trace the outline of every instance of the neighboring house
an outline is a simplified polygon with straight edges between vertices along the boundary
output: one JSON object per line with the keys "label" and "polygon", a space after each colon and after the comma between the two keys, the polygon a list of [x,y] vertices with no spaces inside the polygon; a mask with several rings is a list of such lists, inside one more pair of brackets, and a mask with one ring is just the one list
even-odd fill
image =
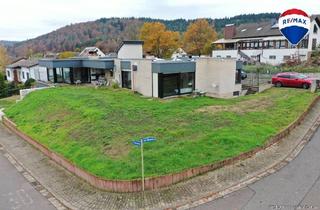
{"label": "neighboring house", "polygon": [[311,54],[312,51],[317,49],[320,43],[320,15],[313,15],[311,18],[311,23],[310,34],[302,40],[298,47],[292,46],[281,33],[278,27],[278,22],[276,21],[259,23],[243,24],[237,27],[233,24],[226,25],[224,31],[224,38],[216,41],[213,44],[214,49],[212,55],[215,58],[235,58],[247,61],[254,61],[274,65],[278,65],[284,63],[288,60],[293,59],[299,59],[305,62]]}
{"label": "neighboring house", "polygon": [[174,59],[176,59],[188,57],[188,54],[181,48],[179,48],[173,53],[171,58]]}
{"label": "neighboring house", "polygon": [[104,57],[106,56],[99,48],[95,47],[88,47],[84,49],[79,55],[79,57]]}
{"label": "neighboring house", "polygon": [[196,89],[206,92],[211,96],[220,97],[231,97],[240,95],[241,89],[241,80],[236,79],[236,75],[237,64],[236,60],[228,59],[228,60],[209,58],[201,58],[194,60],[156,60],[143,58],[143,41],[124,41],[119,48],[117,58],[108,58],[104,57],[96,58],[77,58],[58,60],[60,59],[43,59],[39,61],[39,65],[47,68],[49,81],[56,83],[67,83],[71,84],[84,83],[96,83],[99,81],[105,80],[108,85],[114,82],[118,83],[122,88],[127,88],[140,93],[145,96],[161,98],[192,93]]}
{"label": "neighboring house", "polygon": [[39,66],[37,60],[29,60],[25,58],[22,58],[7,66],[6,68],[6,72],[7,80],[10,82],[14,81],[16,82],[20,82],[25,83],[28,79],[32,78],[39,81],[47,81],[47,72],[46,68],[42,67]]}

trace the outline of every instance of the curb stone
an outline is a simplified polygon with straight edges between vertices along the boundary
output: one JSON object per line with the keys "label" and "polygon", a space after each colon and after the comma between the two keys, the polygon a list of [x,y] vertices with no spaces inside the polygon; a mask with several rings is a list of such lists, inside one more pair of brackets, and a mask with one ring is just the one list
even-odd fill
{"label": "curb stone", "polygon": [[320,118],[319,116],[317,120],[312,126],[304,137],[292,152],[286,156],[286,158],[270,167],[270,168],[261,173],[257,175],[233,186],[225,190],[220,192],[216,192],[200,199],[195,201],[191,201],[185,205],[177,206],[173,208],[168,208],[167,210],[175,209],[179,210],[183,210],[192,208],[212,201],[226,196],[241,189],[262,179],[275,173],[280,170],[284,167],[286,166],[297,157],[306,145],[312,138],[320,126]]}
{"label": "curb stone", "polygon": [[58,210],[68,210],[70,209],[65,206],[57,199],[44,187],[24,168],[22,164],[18,162],[16,158],[6,150],[4,146],[0,144],[0,154],[2,154],[16,169],[27,181],[27,182],[31,184],[32,187],[42,195]]}

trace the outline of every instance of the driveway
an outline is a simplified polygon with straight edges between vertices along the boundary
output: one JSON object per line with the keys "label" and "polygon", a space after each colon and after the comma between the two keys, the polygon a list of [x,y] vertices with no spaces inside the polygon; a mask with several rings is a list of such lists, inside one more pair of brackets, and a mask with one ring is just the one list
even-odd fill
{"label": "driveway", "polygon": [[319,129],[312,139],[305,147],[298,157],[282,169],[274,174],[263,179],[239,191],[233,193],[223,198],[204,204],[192,209],[197,210],[268,210],[272,209],[283,210],[308,209],[320,209],[320,129]]}
{"label": "driveway", "polygon": [[4,155],[4,154],[0,149],[0,210],[34,210],[38,209],[45,210],[54,210],[56,209],[48,200],[32,187],[32,186],[17,170],[8,160]]}

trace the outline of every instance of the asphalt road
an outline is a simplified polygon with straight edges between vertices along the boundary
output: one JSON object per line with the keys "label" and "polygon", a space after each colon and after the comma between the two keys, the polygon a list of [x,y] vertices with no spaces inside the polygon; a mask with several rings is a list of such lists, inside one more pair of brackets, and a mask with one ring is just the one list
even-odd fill
{"label": "asphalt road", "polygon": [[320,209],[320,128],[313,138],[305,147],[296,159],[276,173],[261,180],[239,191],[233,193],[225,197],[202,205],[193,209],[196,210],[274,210],[285,210]]}
{"label": "asphalt road", "polygon": [[48,200],[32,187],[30,183],[25,179],[0,151],[0,210],[54,210],[56,209]]}

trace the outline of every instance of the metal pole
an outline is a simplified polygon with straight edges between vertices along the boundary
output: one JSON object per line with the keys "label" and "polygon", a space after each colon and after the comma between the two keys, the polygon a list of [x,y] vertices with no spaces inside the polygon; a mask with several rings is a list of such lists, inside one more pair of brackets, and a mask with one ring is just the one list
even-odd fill
{"label": "metal pole", "polygon": [[143,147],[143,139],[141,139],[141,163],[142,177],[142,190],[143,192],[145,188],[144,185],[144,162]]}

